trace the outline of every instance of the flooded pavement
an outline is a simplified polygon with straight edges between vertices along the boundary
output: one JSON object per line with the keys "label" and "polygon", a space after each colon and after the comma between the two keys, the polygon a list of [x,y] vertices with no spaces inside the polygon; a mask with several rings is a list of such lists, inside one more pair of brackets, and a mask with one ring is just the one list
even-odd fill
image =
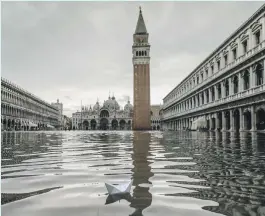
{"label": "flooded pavement", "polygon": [[[195,132],[143,132],[121,131],[114,132],[90,131],[73,131],[71,132],[3,132],[1,137],[2,141],[1,149],[2,163],[1,167],[2,211],[2,216],[48,216],[66,216],[71,215],[108,216],[113,215],[118,216],[131,215],[135,216],[186,215],[265,215],[265,134],[247,133],[225,133],[207,132],[203,133]],[[120,183],[131,179],[133,183],[131,194],[121,197],[114,197],[108,196],[104,183]]]}

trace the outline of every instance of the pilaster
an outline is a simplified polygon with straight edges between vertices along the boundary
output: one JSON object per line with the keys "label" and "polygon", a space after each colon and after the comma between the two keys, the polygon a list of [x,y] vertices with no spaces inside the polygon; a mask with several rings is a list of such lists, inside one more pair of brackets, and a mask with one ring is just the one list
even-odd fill
{"label": "pilaster", "polygon": [[218,128],[220,128],[220,121],[218,115],[218,113],[215,114],[216,118],[215,122],[216,126],[215,124],[215,129],[217,132]]}
{"label": "pilaster", "polygon": [[229,96],[233,94],[234,83],[232,82],[232,78],[231,76],[228,80],[229,84]]}
{"label": "pilaster", "polygon": [[218,89],[216,84],[214,87],[215,100],[219,99],[218,98]]}
{"label": "pilaster", "polygon": [[243,81],[242,72],[239,72],[237,76],[238,76],[238,92],[242,92],[243,90]]}
{"label": "pilaster", "polygon": [[235,123],[234,119],[233,110],[230,110],[229,115],[230,113],[230,131],[235,131],[235,127],[234,123]]}
{"label": "pilaster", "polygon": [[226,131],[226,121],[227,119],[225,117],[225,113],[226,112],[222,111],[222,131]]}
{"label": "pilaster", "polygon": [[253,104],[251,107],[251,131],[256,131],[257,130],[256,123],[256,116],[255,107]]}
{"label": "pilaster", "polygon": [[225,89],[226,91],[225,86],[225,81],[222,81],[221,86],[221,98],[225,98],[226,97],[225,94]]}
{"label": "pilaster", "polygon": [[254,87],[254,82],[253,84],[254,80],[253,82],[254,79],[253,68],[251,65],[249,68],[249,75],[250,73],[249,80],[249,87],[252,88]]}

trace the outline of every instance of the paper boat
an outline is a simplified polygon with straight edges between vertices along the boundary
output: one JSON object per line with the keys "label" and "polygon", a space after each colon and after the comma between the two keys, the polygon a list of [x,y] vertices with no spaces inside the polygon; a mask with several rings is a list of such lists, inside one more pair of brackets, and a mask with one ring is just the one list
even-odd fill
{"label": "paper boat", "polygon": [[118,201],[123,200],[127,200],[125,201],[131,202],[132,198],[133,197],[129,194],[131,193],[119,193],[121,194],[108,195],[108,197],[107,197],[105,205],[106,205],[117,202]]}
{"label": "paper boat", "polygon": [[131,180],[130,182],[128,182],[120,184],[115,185],[111,184],[105,183],[105,185],[108,191],[109,195],[119,194],[126,193],[130,193],[132,182]]}

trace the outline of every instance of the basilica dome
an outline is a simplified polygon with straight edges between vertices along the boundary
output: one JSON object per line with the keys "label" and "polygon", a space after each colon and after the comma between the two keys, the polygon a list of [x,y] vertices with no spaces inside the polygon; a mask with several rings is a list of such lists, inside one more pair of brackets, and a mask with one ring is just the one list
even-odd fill
{"label": "basilica dome", "polygon": [[97,101],[93,108],[93,111],[99,110],[100,108],[99,102]]}
{"label": "basilica dome", "polygon": [[111,98],[110,96],[107,101],[105,101],[103,106],[107,108],[108,109],[112,110],[116,109],[114,110],[119,110],[120,108],[120,107],[114,96]]}
{"label": "basilica dome", "polygon": [[128,112],[133,110],[133,108],[132,103],[131,105],[129,100],[126,105],[124,107],[124,111]]}

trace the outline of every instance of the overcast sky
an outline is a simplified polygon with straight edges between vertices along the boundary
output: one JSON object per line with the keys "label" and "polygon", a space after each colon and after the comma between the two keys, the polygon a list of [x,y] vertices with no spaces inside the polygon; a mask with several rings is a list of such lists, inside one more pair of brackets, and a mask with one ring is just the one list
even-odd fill
{"label": "overcast sky", "polygon": [[2,33],[1,37],[2,53],[2,76],[10,80],[48,102],[55,102],[58,98],[64,105],[64,114],[69,116],[79,108],[82,99],[84,105],[94,105],[98,97],[101,104],[108,98],[110,90],[112,97],[113,92],[120,105],[125,105],[128,95],[133,103],[133,82],[132,51],[133,36],[139,13],[139,5],[141,5],[146,26],[149,33],[149,39],[151,46],[151,63],[150,67],[151,79],[151,104],[162,104],[162,99],[170,91],[235,30],[259,8],[263,2],[113,2],[2,2]]}

